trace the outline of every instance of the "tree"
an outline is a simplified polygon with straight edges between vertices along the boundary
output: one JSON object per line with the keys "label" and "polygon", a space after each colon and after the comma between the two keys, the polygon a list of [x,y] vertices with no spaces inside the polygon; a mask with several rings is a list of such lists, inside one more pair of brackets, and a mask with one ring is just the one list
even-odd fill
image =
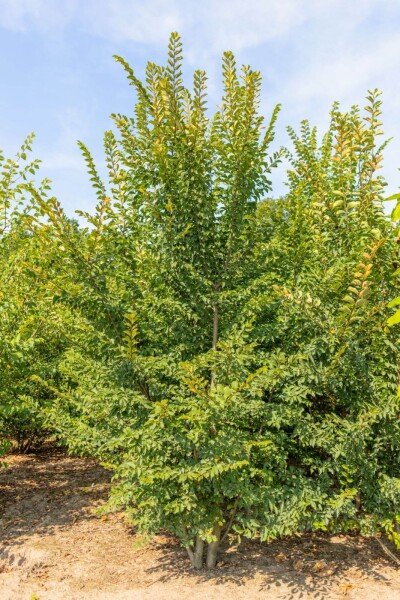
{"label": "tree", "polygon": [[398,359],[398,334],[386,328],[387,311],[386,304],[394,293],[393,266],[399,260],[395,232],[382,208],[385,183],[379,172],[386,142],[378,143],[381,133],[381,102],[377,91],[372,91],[363,114],[357,106],[344,114],[334,104],[330,128],[319,145],[317,131],[304,121],[299,135],[289,129],[295,151],[290,155],[289,193],[282,201],[262,207],[267,232],[275,231],[275,241],[269,241],[266,250],[276,264],[276,281],[270,281],[278,301],[274,308],[272,293],[264,294],[264,302],[258,302],[262,315],[254,336],[262,342],[267,361],[279,357],[281,371],[272,388],[267,389],[271,404],[271,416],[289,405],[292,411],[290,420],[287,412],[281,426],[290,432],[292,448],[289,464],[308,470],[310,476],[320,484],[325,498],[322,519],[315,514],[314,526],[333,530],[360,529],[367,533],[383,525],[393,534],[398,516],[399,464],[398,460],[399,434],[398,422],[399,406],[396,390],[399,376]]}
{"label": "tree", "polygon": [[50,411],[57,430],[72,450],[98,457],[112,468],[115,476],[110,505],[124,507],[142,534],[165,528],[180,537],[195,568],[215,566],[221,537],[259,537],[263,540],[313,529],[374,531],[381,527],[394,532],[400,490],[398,400],[395,392],[398,375],[396,333],[385,329],[386,305],[393,291],[392,265],[397,255],[394,232],[382,209],[383,180],[377,174],[385,144],[378,145],[380,102],[377,92],[370,93],[365,115],[356,107],[345,114],[335,104],[330,128],[320,145],[316,130],[304,121],[299,135],[290,129],[294,147],[289,174],[289,192],[282,200],[263,200],[271,187],[267,176],[281,154],[268,155],[278,108],[265,130],[259,112],[260,74],[244,66],[240,81],[231,52],[223,57],[224,93],[221,106],[211,118],[206,107],[206,74],[195,72],[192,93],[183,86],[181,44],[177,34],[172,34],[166,67],[148,64],[145,83],[140,82],[128,64],[118,56],[137,95],[134,118],[113,115],[120,137],[109,131],[104,139],[110,185],[101,181],[88,148],[80,144],[99,201],[94,215],[84,214],[90,226],[82,231],[71,224],[55,199],[37,200],[48,220],[38,235],[44,245],[62,248],[52,283],[61,324],[70,341],[60,364],[60,385],[42,382],[54,399]]}
{"label": "tree", "polygon": [[43,249],[31,227],[32,217],[37,212],[36,197],[45,196],[49,183],[46,179],[36,188],[33,179],[39,168],[40,160],[29,160],[34,135],[29,135],[14,159],[6,159],[0,153],[0,161],[2,172],[0,182],[0,255],[1,259],[0,282],[0,438],[8,448],[11,441],[16,442],[19,451],[28,451],[33,443],[41,442],[49,431],[45,426],[45,408],[51,397],[31,376],[38,375],[49,380],[56,378],[56,360],[60,355],[62,343],[58,338],[58,328],[51,319],[52,305],[52,295],[47,283],[51,277],[52,259]]}
{"label": "tree", "polygon": [[[117,115],[113,116],[121,135],[119,143],[110,131],[104,137],[110,176],[112,201],[99,177],[87,148],[81,144],[99,200],[96,217],[89,219],[93,228],[80,248],[63,215],[59,216],[53,200],[47,202],[47,214],[63,244],[82,260],[79,278],[85,292],[79,311],[82,323],[89,321],[94,337],[86,336],[67,357],[62,368],[75,396],[67,410],[73,424],[68,431],[80,437],[81,429],[75,422],[95,422],[98,412],[92,404],[99,401],[100,385],[115,386],[111,408],[117,421],[129,412],[131,444],[141,430],[144,435],[136,444],[144,444],[152,435],[150,424],[168,400],[171,407],[171,431],[162,442],[167,445],[169,436],[188,437],[172,461],[187,457],[185,485],[200,497],[190,513],[182,490],[176,489],[175,507],[166,489],[163,498],[165,517],[152,516],[154,528],[170,522],[170,528],[178,532],[189,548],[194,537],[198,546],[211,541],[207,564],[214,567],[216,545],[227,504],[234,504],[241,475],[235,484],[236,472],[249,463],[245,458],[255,443],[262,455],[269,443],[245,434],[240,442],[232,430],[230,446],[238,443],[240,459],[229,455],[228,445],[224,450],[226,461],[213,450],[213,443],[221,444],[216,426],[230,394],[227,384],[237,370],[244,373],[239,356],[231,356],[248,318],[240,314],[244,286],[254,278],[256,217],[257,202],[269,189],[268,173],[280,156],[267,157],[278,107],[264,133],[259,112],[260,74],[244,66],[239,80],[233,55],[226,53],[223,60],[224,94],[222,105],[210,121],[206,107],[206,74],[195,72],[192,94],[183,86],[181,66],[181,43],[177,34],[171,36],[167,67],[148,64],[146,87],[140,83],[128,65],[120,58],[137,93],[136,120]],[[159,471],[160,444],[153,435],[154,449],[143,455],[148,473]],[[220,485],[232,487],[226,498],[222,490],[211,491],[218,481],[207,483],[214,475],[226,474]],[[244,381],[234,394],[245,401],[255,385]],[[129,397],[130,411],[115,410],[122,392]],[[97,350],[101,335],[108,337],[111,346],[105,355]],[[200,368],[200,391],[193,391],[192,371]],[[206,405],[200,410],[196,433],[194,416],[196,402]],[[97,398],[88,393],[95,372]],[[87,311],[87,290],[96,308]],[[200,448],[208,445],[210,456],[201,456]],[[192,419],[183,429],[182,412]],[[190,555],[199,567],[199,549]],[[226,350],[216,346],[225,339]],[[95,313],[104,312],[104,319],[95,317]],[[109,431],[104,445],[111,444]],[[77,349],[85,346],[84,357]],[[76,302],[76,288],[70,292]],[[107,413],[107,427],[113,421]],[[164,474],[171,468],[165,465]]]}

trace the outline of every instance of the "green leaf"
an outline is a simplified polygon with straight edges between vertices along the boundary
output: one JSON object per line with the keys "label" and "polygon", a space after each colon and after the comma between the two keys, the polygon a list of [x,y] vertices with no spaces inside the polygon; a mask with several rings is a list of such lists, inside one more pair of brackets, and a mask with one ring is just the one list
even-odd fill
{"label": "green leaf", "polygon": [[400,202],[395,208],[392,213],[392,221],[396,221],[400,220]]}
{"label": "green leaf", "polygon": [[396,324],[400,323],[400,310],[398,310],[395,314],[390,317],[387,322],[388,322],[388,326],[390,327]]}
{"label": "green leaf", "polygon": [[398,296],[388,303],[388,308],[392,308],[400,304],[400,296]]}
{"label": "green leaf", "polygon": [[388,197],[383,200],[385,202],[396,200],[400,200],[400,193],[396,193],[398,194],[394,194]]}

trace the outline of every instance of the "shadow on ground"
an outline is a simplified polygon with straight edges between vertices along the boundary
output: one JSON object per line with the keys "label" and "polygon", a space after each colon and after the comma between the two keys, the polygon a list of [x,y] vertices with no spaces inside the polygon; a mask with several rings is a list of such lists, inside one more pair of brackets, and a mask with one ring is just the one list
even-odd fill
{"label": "shadow on ground", "polygon": [[79,458],[68,457],[65,450],[58,448],[46,448],[38,452],[21,456],[11,455],[8,467],[0,470],[0,539],[7,544],[18,543],[18,539],[35,534],[50,534],[55,528],[68,526],[78,519],[87,519],[93,517],[93,511],[89,510],[98,499],[106,501],[111,474],[91,460]]}
{"label": "shadow on ground", "polygon": [[222,548],[218,568],[213,571],[194,571],[187,565],[186,554],[172,538],[155,545],[163,552],[157,565],[148,569],[147,573],[158,574],[157,582],[166,582],[191,576],[196,583],[212,580],[213,584],[217,586],[231,582],[240,588],[253,578],[259,580],[259,590],[266,593],[283,587],[286,593],[285,599],[303,599],[324,600],[334,584],[344,596],[355,587],[352,583],[355,575],[359,579],[373,579],[383,587],[392,585],[390,580],[382,574],[383,567],[393,567],[393,563],[383,555],[381,549],[374,539],[344,536],[328,537],[306,535],[296,540],[277,541],[269,544],[247,541],[238,546]]}
{"label": "shadow on ground", "polygon": [[[323,600],[334,597],[346,597],[365,580],[379,584],[380,596],[385,598],[385,590],[390,590],[391,582],[386,576],[395,566],[384,554],[376,540],[358,537],[305,535],[295,539],[277,541],[269,544],[246,541],[239,545],[222,549],[217,570],[196,572],[190,569],[186,553],[177,540],[168,535],[158,535],[144,548],[134,551],[133,546],[134,537],[131,528],[111,519],[102,530],[89,523],[91,518],[99,523],[94,509],[107,500],[111,474],[91,460],[69,457],[63,449],[47,448],[40,452],[26,456],[11,456],[8,468],[0,470],[0,558],[11,567],[23,568],[24,556],[17,553],[17,548],[35,538],[63,532],[66,537],[65,568],[68,573],[74,526],[77,522],[81,527],[75,535],[75,560],[83,563],[83,571],[88,578],[88,585],[116,585],[121,581],[149,588],[165,583],[167,588],[181,585],[220,589],[221,597],[225,592],[223,585],[240,593],[249,587],[266,597],[274,598]],[[94,580],[95,575],[85,567],[85,560],[100,572],[100,561],[105,561],[99,582]],[[57,579],[60,565],[54,564],[48,572]],[[110,573],[104,581],[105,570]]]}

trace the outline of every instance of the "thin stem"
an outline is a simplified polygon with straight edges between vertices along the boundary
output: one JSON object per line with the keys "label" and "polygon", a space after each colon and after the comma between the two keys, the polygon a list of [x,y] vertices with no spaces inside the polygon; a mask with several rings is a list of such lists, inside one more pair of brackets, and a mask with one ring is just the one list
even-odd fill
{"label": "thin stem", "polygon": [[236,498],[236,499],[233,507],[231,513],[227,526],[227,527],[220,541],[220,544],[224,544],[223,543],[226,539],[230,531],[237,513],[238,506],[240,498],[240,497]]}
{"label": "thin stem", "polygon": [[[218,342],[219,328],[219,306],[216,301],[213,306],[213,321],[212,344],[212,350],[216,350]],[[211,373],[211,386],[215,386],[215,372],[214,369]],[[215,284],[214,291],[216,294],[219,290],[219,285]]]}
{"label": "thin stem", "polygon": [[215,539],[209,543],[207,553],[206,563],[207,569],[214,569],[216,565],[221,533],[222,528],[220,524],[216,523],[213,529],[213,535]]}
{"label": "thin stem", "polygon": [[218,341],[218,337],[219,315],[219,309],[218,304],[214,304],[213,309],[213,331],[212,344],[212,348],[215,350],[217,346]]}

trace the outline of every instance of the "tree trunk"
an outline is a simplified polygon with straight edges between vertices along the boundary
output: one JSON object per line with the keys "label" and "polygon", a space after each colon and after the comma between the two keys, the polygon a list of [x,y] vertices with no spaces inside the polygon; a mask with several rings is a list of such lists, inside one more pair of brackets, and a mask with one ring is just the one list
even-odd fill
{"label": "tree trunk", "polygon": [[[214,569],[216,565],[221,536],[222,526],[216,523],[213,529],[213,535],[215,540],[209,543],[207,548],[206,563],[207,569]],[[197,570],[203,569],[204,565],[203,559],[205,543],[204,540],[197,536],[194,547],[188,547],[187,550],[191,563],[192,567]]]}
{"label": "tree trunk", "polygon": [[187,549],[192,566],[195,569],[203,569],[203,563],[204,541],[197,535],[195,544],[194,549],[188,548]]}
{"label": "tree trunk", "polygon": [[207,569],[214,569],[216,566],[218,550],[219,549],[221,532],[222,526],[216,523],[213,530],[213,534],[216,539],[210,543],[209,542],[207,553],[206,563]]}

